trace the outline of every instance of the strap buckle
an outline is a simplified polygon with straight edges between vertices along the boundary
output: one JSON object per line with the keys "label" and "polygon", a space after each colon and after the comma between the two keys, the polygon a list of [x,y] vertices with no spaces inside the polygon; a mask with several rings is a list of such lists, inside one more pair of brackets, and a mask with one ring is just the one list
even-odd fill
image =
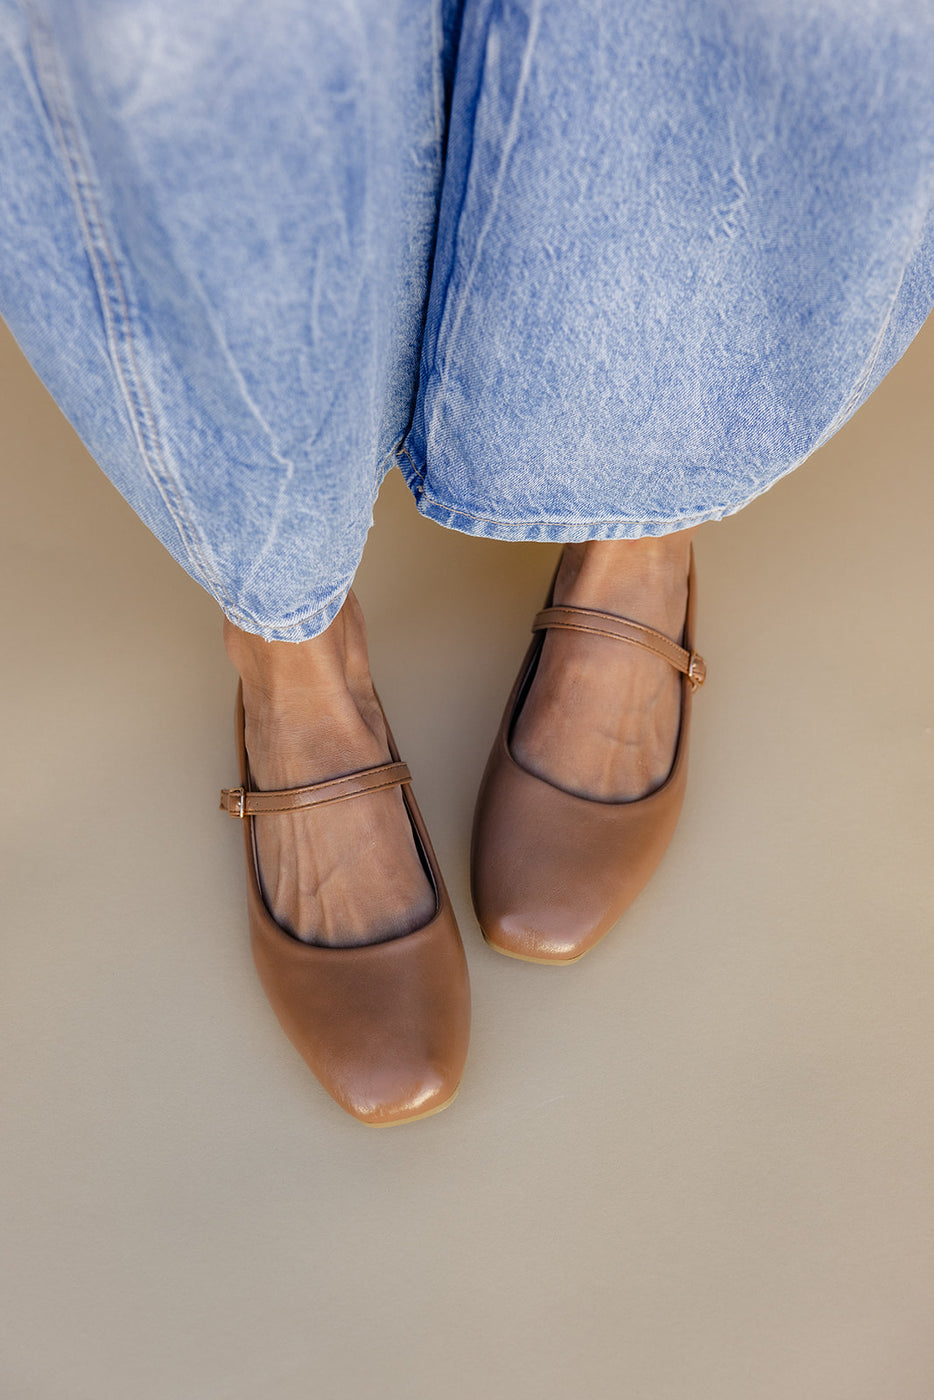
{"label": "strap buckle", "polygon": [[707,669],[706,664],[702,656],[693,650],[690,654],[689,663],[686,675],[693,692],[703,685],[707,675]]}
{"label": "strap buckle", "polygon": [[236,819],[243,819],[245,815],[245,801],[246,793],[243,787],[222,791],[222,806],[229,816]]}

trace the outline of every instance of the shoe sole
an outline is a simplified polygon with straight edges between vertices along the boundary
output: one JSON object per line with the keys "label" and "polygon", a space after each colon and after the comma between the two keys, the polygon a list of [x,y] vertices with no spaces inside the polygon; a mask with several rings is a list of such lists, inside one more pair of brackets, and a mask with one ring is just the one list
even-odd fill
{"label": "shoe sole", "polygon": [[373,1122],[363,1119],[359,1119],[365,1126],[375,1128],[391,1128],[418,1121],[431,1117],[447,1109],[458,1096],[460,1085],[450,1097],[441,1104],[422,1112],[403,1118],[399,1118],[383,1122]]}
{"label": "shoe sole", "polygon": [[587,949],[582,953],[570,958],[563,959],[534,957],[508,950],[491,941],[481,929],[484,942],[494,951],[508,958],[538,965],[555,966],[571,965],[580,961],[591,950]]}

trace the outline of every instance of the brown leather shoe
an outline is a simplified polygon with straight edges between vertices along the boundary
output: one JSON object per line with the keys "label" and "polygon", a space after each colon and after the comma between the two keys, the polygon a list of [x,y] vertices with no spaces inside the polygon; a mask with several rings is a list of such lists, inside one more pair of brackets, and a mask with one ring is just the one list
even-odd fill
{"label": "brown leather shoe", "polygon": [[[707,676],[704,661],[693,649],[695,589],[692,555],[685,627],[681,644],[633,621],[591,609],[548,605],[533,621],[534,637],[510,697],[483,778],[476,807],[471,854],[471,883],[475,909],[485,940],[499,952],[527,961],[554,964],[575,962],[601,940],[646,884],[667,848],[680,814],[685,787],[692,693]],[[510,750],[510,736],[535,674],[546,628],[564,627],[638,645],[669,661],[683,675],[680,726],[674,761],[665,783],[644,797],[627,803],[589,800],[556,787],[521,767]]]}
{"label": "brown leather shoe", "polygon": [[[273,792],[253,792],[245,746],[242,690],[238,690],[236,724],[241,786],[221,793],[221,809],[242,820],[246,851],[249,921],[254,959],[264,990],[283,1028],[322,1085],[345,1110],[365,1123],[379,1126],[412,1121],[440,1111],[455,1098],[463,1070],[469,1040],[470,1000],[466,961],[455,919],[425,826],[409,787],[410,776],[386,727],[392,762],[307,787]],[[364,946],[334,947],[308,944],[292,936],[274,920],[262,896],[252,828],[256,817],[342,800],[399,784],[422,862],[435,891],[436,907],[432,921],[408,935]]]}

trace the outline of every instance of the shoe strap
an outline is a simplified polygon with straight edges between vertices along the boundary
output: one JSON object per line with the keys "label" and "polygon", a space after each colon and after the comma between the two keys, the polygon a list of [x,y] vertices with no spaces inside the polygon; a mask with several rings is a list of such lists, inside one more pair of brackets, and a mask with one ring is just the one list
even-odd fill
{"label": "shoe strap", "polygon": [[580,631],[631,643],[659,656],[688,678],[693,690],[703,684],[706,677],[706,665],[699,653],[687,650],[660,632],[626,618],[592,609],[563,606],[551,606],[538,613],[532,624],[532,631],[559,628]]}
{"label": "shoe strap", "polygon": [[269,814],[284,813],[351,798],[366,793],[379,791],[410,782],[412,777],[405,762],[392,762],[307,786],[283,790],[252,791],[242,788],[226,789],[221,792],[220,809],[236,819]]}

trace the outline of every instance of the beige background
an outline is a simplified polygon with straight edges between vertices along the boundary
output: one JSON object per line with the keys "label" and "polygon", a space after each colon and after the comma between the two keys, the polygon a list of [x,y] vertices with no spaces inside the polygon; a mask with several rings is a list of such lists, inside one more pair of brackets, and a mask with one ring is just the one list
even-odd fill
{"label": "beige background", "polygon": [[0,1395],[6,1400],[568,1400],[929,1400],[934,1392],[934,921],[931,896],[932,687],[931,552],[934,323],[856,419],[804,469],[742,513],[699,537],[699,642],[712,676],[697,702],[691,785],[681,827],[659,876],[608,941],[573,969],[538,968],[502,959],[482,945],[466,897],[466,853],[474,787],[556,549],[465,540],[419,519],[397,476],[386,485],[358,586],[370,623],[373,669],[451,885],[471,963],[476,1023],[467,1074],[455,1108],[417,1125],[376,1133],[345,1117],[317,1086],[280,1032],[255,980],[248,950],[239,829],[216,813],[217,790],[233,778],[232,680],[213,603],[164,554],[94,467],[6,336],[2,341],[3,881],[0,1223]]}

